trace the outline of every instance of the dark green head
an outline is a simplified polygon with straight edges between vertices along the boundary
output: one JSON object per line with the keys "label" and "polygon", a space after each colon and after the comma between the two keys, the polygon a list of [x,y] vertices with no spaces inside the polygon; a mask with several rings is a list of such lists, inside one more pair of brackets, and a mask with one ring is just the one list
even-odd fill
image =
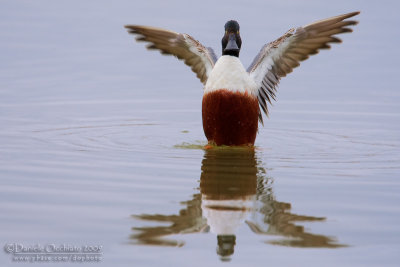
{"label": "dark green head", "polygon": [[225,25],[225,33],[222,39],[222,55],[229,55],[238,57],[239,55],[240,50],[242,42],[240,36],[240,27],[237,21],[233,20],[229,20]]}

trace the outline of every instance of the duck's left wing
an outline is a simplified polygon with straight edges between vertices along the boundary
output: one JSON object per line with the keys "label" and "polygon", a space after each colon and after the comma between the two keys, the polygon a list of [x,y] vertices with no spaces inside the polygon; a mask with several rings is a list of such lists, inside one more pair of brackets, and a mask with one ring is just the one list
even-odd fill
{"label": "duck's left wing", "polygon": [[[300,64],[301,61],[305,60],[311,55],[317,54],[320,49],[330,49],[329,43],[339,43],[342,41],[333,35],[353,31],[346,26],[356,25],[358,21],[348,20],[347,19],[359,14],[361,12],[354,12],[345,14],[318,21],[295,29],[291,29],[281,37],[274,41],[264,46],[254,60],[247,70],[255,81],[260,87],[258,93],[258,98],[260,106],[267,116],[268,112],[266,102],[271,102],[271,98],[275,100],[275,96],[276,88],[279,82],[280,78],[284,77]],[[262,122],[262,117],[260,112],[260,122]]]}
{"label": "duck's left wing", "polygon": [[191,67],[192,71],[196,73],[201,82],[205,85],[209,75],[217,60],[217,58],[212,48],[206,47],[189,35],[175,32],[159,28],[135,25],[126,25],[125,28],[127,28],[129,33],[139,35],[136,38],[137,41],[143,41],[151,43],[146,47],[149,49],[153,49],[160,50],[161,54],[174,55],[179,59],[184,60],[185,64]]}

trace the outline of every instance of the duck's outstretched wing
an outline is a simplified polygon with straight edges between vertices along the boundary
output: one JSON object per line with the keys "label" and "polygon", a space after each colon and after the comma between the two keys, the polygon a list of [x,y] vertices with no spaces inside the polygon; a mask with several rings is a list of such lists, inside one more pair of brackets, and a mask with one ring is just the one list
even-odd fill
{"label": "duck's outstretched wing", "polygon": [[[271,103],[271,98],[275,100],[275,96],[276,88],[279,82],[280,78],[284,77],[300,64],[300,62],[306,59],[311,55],[317,54],[320,49],[330,49],[329,43],[339,43],[342,41],[333,35],[352,31],[348,26],[356,25],[359,22],[352,20],[346,20],[349,18],[359,14],[361,12],[353,12],[318,21],[295,29],[291,29],[278,39],[268,44],[264,45],[247,70],[259,86],[258,98],[260,106],[268,117],[267,101]],[[260,112],[260,120],[262,123],[262,117]]]}
{"label": "duck's outstretched wing", "polygon": [[151,43],[146,47],[149,49],[159,50],[163,54],[176,56],[179,59],[184,60],[185,64],[191,67],[203,84],[205,84],[210,73],[217,59],[217,58],[212,48],[204,47],[200,42],[196,40],[188,34],[183,34],[159,28],[135,25],[126,25],[125,28],[127,28],[129,33],[138,35],[136,38],[137,41],[143,41]]}

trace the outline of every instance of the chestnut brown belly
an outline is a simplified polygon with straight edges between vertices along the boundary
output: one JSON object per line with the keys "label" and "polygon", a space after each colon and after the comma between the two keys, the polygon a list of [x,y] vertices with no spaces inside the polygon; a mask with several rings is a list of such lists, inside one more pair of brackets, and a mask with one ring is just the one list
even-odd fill
{"label": "chestnut brown belly", "polygon": [[218,145],[227,145],[231,146],[246,145],[254,145],[258,127],[258,116],[259,108],[257,98],[246,93],[234,92],[223,89],[204,94],[202,104],[202,115],[204,132],[209,142]]}

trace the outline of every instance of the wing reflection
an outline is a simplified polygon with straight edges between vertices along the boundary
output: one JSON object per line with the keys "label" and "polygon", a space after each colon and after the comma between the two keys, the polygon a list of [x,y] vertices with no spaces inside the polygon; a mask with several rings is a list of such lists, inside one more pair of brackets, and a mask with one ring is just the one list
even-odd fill
{"label": "wing reflection", "polygon": [[162,239],[162,237],[175,234],[183,234],[208,231],[208,227],[205,220],[202,216],[201,203],[201,194],[194,194],[192,200],[183,202],[180,204],[187,206],[183,209],[181,209],[177,215],[163,215],[159,214],[151,215],[146,214],[140,215],[133,215],[133,217],[142,220],[169,223],[165,226],[141,227],[133,227],[132,230],[137,233],[130,236],[130,238],[140,244],[151,245],[174,246],[181,246],[185,243],[182,241]]}
{"label": "wing reflection", "polygon": [[[217,236],[217,252],[223,260],[229,260],[229,256],[233,254],[236,241],[235,233],[238,228],[246,223],[254,233],[269,236],[267,243],[277,245],[300,247],[319,247],[332,248],[344,246],[327,236],[310,233],[302,225],[296,225],[296,222],[322,221],[326,218],[294,214],[290,212],[291,204],[275,200],[272,187],[273,179],[268,177],[265,170],[258,161],[254,149],[236,148],[219,148],[205,151],[201,169],[200,186],[200,193],[193,195],[193,199],[182,203],[186,208],[180,209],[179,214],[169,215],[154,214],[133,215],[137,219],[168,224],[162,226],[134,227],[131,237],[133,243],[168,246],[182,246],[185,242],[164,238],[171,235],[210,231]],[[279,236],[278,240],[271,240],[270,236]]]}

